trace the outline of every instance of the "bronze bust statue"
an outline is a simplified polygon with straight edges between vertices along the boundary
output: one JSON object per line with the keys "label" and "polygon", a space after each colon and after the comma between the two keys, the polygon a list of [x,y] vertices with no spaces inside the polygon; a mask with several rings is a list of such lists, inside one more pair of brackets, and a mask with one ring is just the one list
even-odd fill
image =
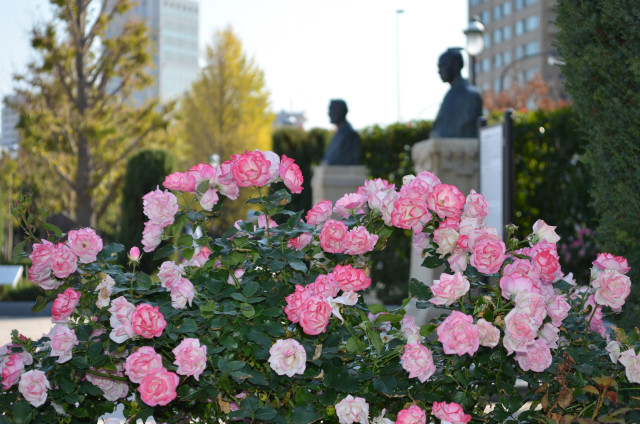
{"label": "bronze bust statue", "polygon": [[439,73],[443,82],[448,82],[452,86],[444,98],[430,132],[430,138],[474,138],[478,137],[477,119],[482,115],[482,98],[478,89],[461,76],[460,72],[463,66],[463,60],[460,49],[450,48],[440,56],[438,64]]}
{"label": "bronze bust statue", "polygon": [[329,114],[330,122],[337,126],[337,131],[333,136],[324,157],[323,162],[326,165],[361,165],[361,142],[359,134],[355,131],[346,119],[348,110],[345,100],[335,99],[330,101],[329,110]]}

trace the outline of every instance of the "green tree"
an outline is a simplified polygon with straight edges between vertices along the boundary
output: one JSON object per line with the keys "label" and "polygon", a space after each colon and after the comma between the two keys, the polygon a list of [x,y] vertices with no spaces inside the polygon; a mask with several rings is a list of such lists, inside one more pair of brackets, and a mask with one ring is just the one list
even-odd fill
{"label": "green tree", "polygon": [[52,181],[56,182],[52,195],[56,198],[62,188],[71,193],[63,208],[72,212],[77,223],[82,226],[96,226],[99,221],[116,202],[121,186],[125,160],[132,152],[148,143],[152,134],[167,124],[155,100],[139,106],[129,99],[131,92],[145,88],[151,81],[144,69],[151,64],[148,31],[141,21],[127,22],[115,36],[107,38],[107,28],[117,15],[125,12],[130,6],[129,0],[98,1],[94,0],[51,0],[54,18],[42,27],[35,27],[31,34],[31,44],[39,58],[29,64],[27,73],[16,77],[19,86],[16,107],[21,115],[19,126],[23,135],[22,147],[28,154],[29,160],[46,168]]}
{"label": "green tree", "polygon": [[[638,189],[640,182],[640,129],[638,125],[640,119],[640,8],[636,0],[622,0],[613,2],[605,0],[559,0],[556,24],[560,30],[557,37],[557,49],[564,61],[563,72],[566,78],[566,89],[572,96],[579,119],[579,127],[583,129],[588,143],[584,157],[593,178],[592,201],[599,219],[597,237],[604,250],[627,258],[631,267],[629,275],[632,281],[638,281],[640,277],[640,196]],[[635,307],[634,317],[627,316],[626,322],[638,322],[639,314],[640,285],[634,284],[632,288],[632,297],[626,301]],[[625,307],[625,313],[634,309]]]}
{"label": "green tree", "polygon": [[[216,32],[213,43],[206,48],[206,65],[201,74],[180,104],[180,136],[190,153],[187,157],[189,161],[181,165],[188,167],[198,163],[208,162],[210,155],[218,154],[223,162],[232,154],[241,153],[245,150],[271,150],[271,136],[273,115],[270,111],[269,93],[265,87],[264,72],[242,51],[242,43],[234,34],[231,27]],[[245,219],[249,208],[241,202],[226,202],[221,218],[213,225],[222,228],[226,228],[237,219]]]}

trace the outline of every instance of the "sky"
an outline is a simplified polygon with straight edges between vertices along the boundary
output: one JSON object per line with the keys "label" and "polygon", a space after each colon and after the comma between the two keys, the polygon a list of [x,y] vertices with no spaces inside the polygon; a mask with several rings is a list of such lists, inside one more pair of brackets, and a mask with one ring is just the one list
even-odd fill
{"label": "sky", "polygon": [[[230,26],[243,45],[243,50],[265,74],[266,87],[271,94],[271,111],[303,112],[308,120],[304,128],[331,128],[327,113],[330,100],[336,98],[345,100],[349,109],[347,120],[358,130],[374,125],[386,126],[392,123],[434,118],[449,86],[441,81],[437,73],[438,56],[449,47],[463,47],[465,43],[463,31],[468,24],[466,0],[199,0],[199,43],[202,57],[206,45],[211,45],[216,31]],[[0,0],[0,98],[13,93],[12,74],[23,73],[29,60],[35,58],[29,43],[29,29],[51,18],[49,2],[45,0]],[[467,75],[466,63],[462,74]]]}

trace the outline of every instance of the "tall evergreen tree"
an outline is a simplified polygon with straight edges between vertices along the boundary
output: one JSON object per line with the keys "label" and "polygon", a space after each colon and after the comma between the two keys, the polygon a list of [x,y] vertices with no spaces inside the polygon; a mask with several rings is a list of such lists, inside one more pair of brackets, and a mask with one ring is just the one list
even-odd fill
{"label": "tall evergreen tree", "polygon": [[628,299],[624,309],[625,313],[632,314],[635,308],[635,317],[627,316],[626,323],[637,323],[640,316],[640,285],[636,283],[640,277],[640,196],[638,189],[640,185],[640,108],[640,7],[637,0],[559,0],[556,24],[560,30],[557,39],[558,52],[564,60],[563,73],[566,77],[566,89],[572,95],[575,109],[580,117],[580,127],[589,141],[586,147],[585,160],[593,177],[592,195],[594,208],[599,218],[597,236],[604,250],[627,258],[631,267],[629,275],[636,284],[632,284],[632,297]]}
{"label": "tall evergreen tree", "polygon": [[38,59],[29,64],[27,73],[16,77],[19,84],[17,108],[21,115],[19,126],[23,133],[22,149],[27,153],[29,161],[42,164],[56,183],[53,190],[70,192],[69,200],[62,206],[73,214],[79,226],[96,226],[99,220],[115,202],[120,191],[126,158],[135,150],[149,143],[150,136],[167,124],[156,102],[151,101],[140,106],[130,99],[131,92],[145,88],[151,81],[144,69],[151,65],[148,30],[140,20],[123,24],[113,37],[107,37],[107,28],[117,15],[125,12],[130,6],[130,0],[50,0],[54,18],[43,26],[34,28],[31,34],[31,44],[38,55]]}

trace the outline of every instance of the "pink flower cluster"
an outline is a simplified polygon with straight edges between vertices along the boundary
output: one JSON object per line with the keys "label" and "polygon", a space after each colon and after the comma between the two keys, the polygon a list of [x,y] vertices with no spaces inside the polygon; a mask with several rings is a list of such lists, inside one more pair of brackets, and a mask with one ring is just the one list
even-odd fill
{"label": "pink flower cluster", "polygon": [[20,352],[15,352],[14,349],[20,347],[17,345],[12,345],[10,343],[0,347],[0,385],[3,390],[7,390],[18,382],[26,366],[30,365],[34,362],[32,356],[22,348]]}
{"label": "pink flower cluster", "polygon": [[[371,279],[367,277],[363,270],[347,265],[343,266],[338,264],[330,274],[320,274],[315,281],[305,286],[296,285],[293,293],[286,297],[286,304],[284,311],[291,322],[300,324],[306,334],[314,335],[325,332],[332,313],[342,320],[340,313],[340,305],[347,305],[351,306],[357,303],[358,295],[355,291],[360,291],[370,287]],[[337,295],[342,289],[342,296]]]}
{"label": "pink flower cluster", "polygon": [[449,403],[443,402],[434,402],[432,406],[432,412],[435,417],[441,420],[442,424],[446,423],[451,424],[465,424],[471,421],[472,417],[468,414],[465,414],[461,406],[454,402]]}
{"label": "pink flower cluster", "polygon": [[58,288],[70,274],[76,271],[79,263],[90,263],[95,261],[98,253],[103,249],[103,241],[90,227],[69,231],[67,242],[54,244],[46,240],[34,244],[32,252],[29,257],[32,262],[29,272],[29,280],[46,290],[53,290]]}
{"label": "pink flower cluster", "polygon": [[351,255],[360,255],[372,251],[377,243],[379,236],[370,234],[366,228],[357,226],[350,230],[344,222],[331,219],[328,219],[324,224],[319,235],[320,245],[325,252],[330,253],[343,253]]}
{"label": "pink flower cluster", "polygon": [[[129,392],[129,385],[125,382],[104,376],[92,374],[91,372],[86,372],[86,378],[87,380],[102,390],[104,398],[112,402],[114,402],[127,396]],[[100,373],[119,377],[123,377],[122,364],[118,364],[115,370],[109,370],[104,368],[96,369],[90,369]]]}
{"label": "pink flower cluster", "polygon": [[162,191],[158,188],[148,193],[143,196],[143,213],[150,219],[145,224],[142,237],[143,250],[146,252],[151,252],[160,244],[163,228],[173,223],[178,209],[177,198],[170,192],[166,190]]}
{"label": "pink flower cluster", "polygon": [[[195,293],[194,287],[191,281],[184,277],[184,270],[182,266],[178,265],[171,261],[166,261],[161,264],[158,275],[161,282],[161,286],[170,292],[172,306],[176,309],[184,309],[187,305],[191,306]],[[211,252],[207,247],[205,253],[201,257],[205,263]]]}
{"label": "pink flower cluster", "polygon": [[145,338],[151,338],[161,336],[166,324],[164,317],[160,311],[158,306],[154,306],[144,303],[135,306],[121,296],[113,300],[112,304],[108,311],[111,313],[110,322],[112,329],[110,335],[110,339],[117,343],[121,343],[130,338],[134,338],[136,335]]}

